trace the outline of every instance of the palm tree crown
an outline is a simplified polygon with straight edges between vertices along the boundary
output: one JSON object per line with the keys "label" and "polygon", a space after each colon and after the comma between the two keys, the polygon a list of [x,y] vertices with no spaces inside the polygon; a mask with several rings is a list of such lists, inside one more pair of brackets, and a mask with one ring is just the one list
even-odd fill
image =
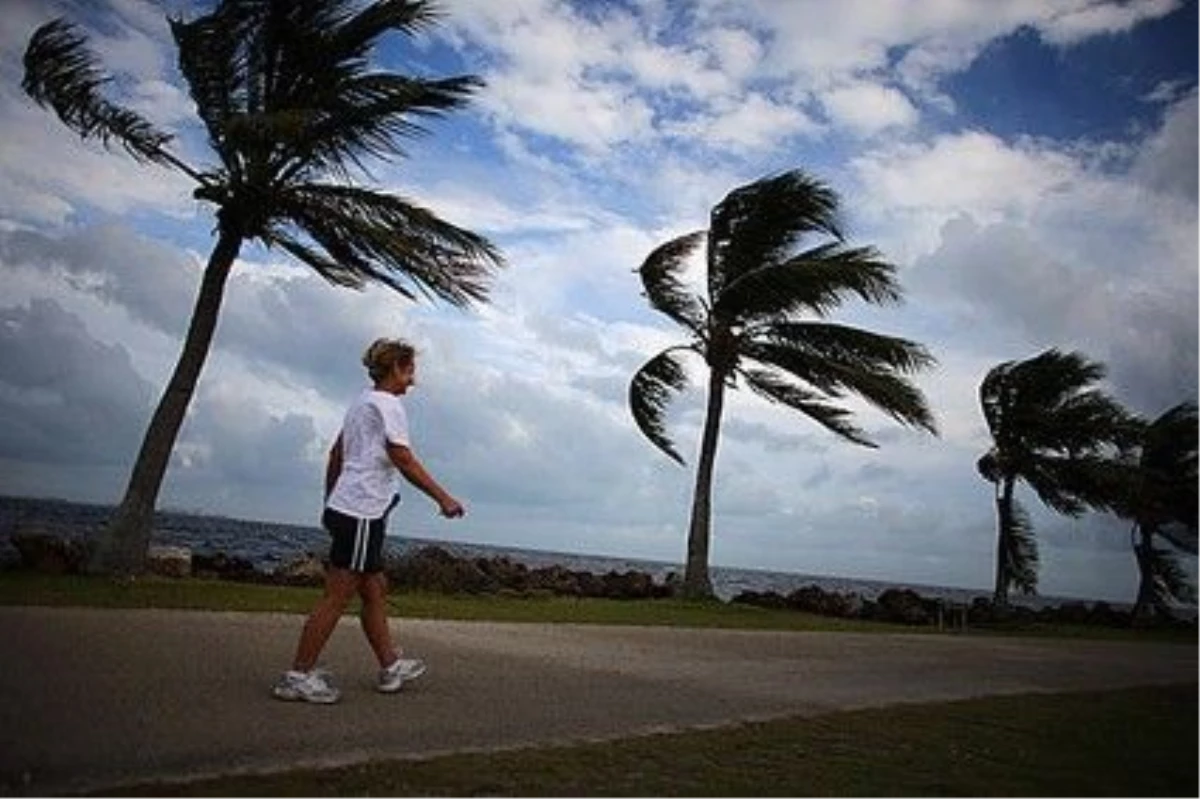
{"label": "palm tree crown", "polygon": [[1087,509],[1106,510],[1114,508],[1115,465],[1112,456],[1134,447],[1140,427],[1138,419],[1093,385],[1105,376],[1105,368],[1076,352],[1066,353],[1053,348],[1025,361],[1007,361],[991,369],[980,385],[980,402],[994,445],[977,463],[981,475],[995,485],[1000,525],[995,600],[1004,604],[1011,585],[1029,594],[1036,590],[1038,553],[1027,514],[1012,495],[1017,480],[1026,482],[1046,505],[1058,512],[1077,517]]}
{"label": "palm tree crown", "polygon": [[404,155],[402,140],[424,132],[418,120],[460,107],[480,82],[474,75],[432,80],[370,70],[368,63],[378,39],[391,30],[410,34],[434,23],[438,14],[426,0],[380,1],[364,7],[348,0],[223,0],[213,12],[192,21],[170,20],[180,67],[217,162],[200,168],[187,165],[169,150],[174,138],[136,113],[105,99],[103,91],[112,79],[100,69],[84,38],[69,22],[58,18],[36,30],[25,53],[25,91],[83,137],[120,145],[138,160],[178,168],[196,181],[195,197],[216,204],[220,230],[284,250],[336,285],[357,287],[377,281],[411,298],[417,290],[457,305],[484,300],[490,271],[502,261],[486,239],[442,221],[430,212],[396,195],[352,185],[351,180],[370,159]]}
{"label": "palm tree crown", "polygon": [[[688,351],[702,358],[710,370],[708,415],[702,440],[685,590],[706,594],[708,499],[724,389],[742,383],[771,401],[799,411],[846,440],[869,447],[875,445],[838,401],[853,393],[902,423],[936,433],[935,423],[922,395],[905,377],[934,364],[934,360],[920,344],[826,321],[830,313],[854,296],[871,303],[897,302],[901,295],[892,267],[873,248],[847,246],[837,221],[837,196],[827,186],[798,170],[768,177],[734,190],[712,210],[709,228],[681,236],[651,251],[639,271],[649,303],[686,330],[688,342],[665,349],[642,366],[630,381],[629,398],[632,415],[644,435],[674,461],[684,462],[665,429],[664,414],[672,396],[687,384],[683,355]],[[705,246],[706,285],[702,291],[690,291],[682,276],[686,263],[702,242]]]}
{"label": "palm tree crown", "polygon": [[[885,263],[871,247],[847,247],[836,223],[837,198],[829,188],[801,172],[793,171],[736,189],[712,210],[710,230],[686,234],[656,248],[639,269],[649,303],[690,332],[690,342],[661,351],[638,371],[630,386],[631,410],[642,432],[671,458],[683,462],[664,429],[663,415],[672,392],[685,387],[684,365],[676,353],[685,349],[701,356],[710,368],[728,378],[736,377],[769,400],[798,410],[846,440],[872,447],[876,444],[851,421],[851,413],[833,402],[854,393],[904,424],[936,432],[936,424],[919,391],[904,377],[936,363],[920,344],[826,321],[828,315],[853,295],[872,303],[896,302],[902,296],[891,264]],[[687,259],[703,241],[706,245],[707,291],[701,295],[689,292],[680,276]],[[811,235],[831,239],[796,252],[797,244]]]}

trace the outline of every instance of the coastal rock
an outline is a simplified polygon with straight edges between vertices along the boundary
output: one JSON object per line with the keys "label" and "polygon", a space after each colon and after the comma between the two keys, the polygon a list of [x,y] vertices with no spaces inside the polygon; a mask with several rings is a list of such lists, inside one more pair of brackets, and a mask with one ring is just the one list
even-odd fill
{"label": "coastal rock", "polygon": [[1114,608],[1107,602],[1099,601],[1094,604],[1089,614],[1088,620],[1090,624],[1112,627],[1121,627],[1132,626],[1132,613],[1121,611]]}
{"label": "coastal rock", "polygon": [[147,551],[147,568],[150,573],[173,578],[183,578],[190,577],[192,572],[192,552],[188,547],[161,545],[151,545]]}
{"label": "coastal rock", "polygon": [[248,582],[262,582],[262,577],[249,560],[237,557],[232,557],[223,552],[217,552],[213,554],[193,553],[193,574],[198,577]]}
{"label": "coastal rock", "polygon": [[647,573],[633,570],[623,572],[609,571],[601,579],[604,586],[605,596],[615,599],[642,599],[659,598],[667,595],[666,591],[661,590],[654,582],[652,577]]}
{"label": "coastal rock", "polygon": [[991,623],[996,619],[996,614],[992,602],[988,599],[984,597],[975,597],[969,606],[967,612],[968,622],[973,625],[986,625]]}
{"label": "coastal rock", "polygon": [[887,589],[879,595],[875,603],[878,619],[910,625],[930,625],[936,621],[936,602],[922,597],[911,589]]}
{"label": "coastal rock", "polygon": [[505,556],[491,558],[479,557],[474,562],[479,571],[490,581],[495,583],[502,590],[519,593],[528,590],[530,586],[530,570],[526,565],[512,560]]}
{"label": "coastal rock", "polygon": [[852,618],[857,616],[862,606],[861,600],[856,594],[844,594],[834,591],[826,591],[815,585],[809,585],[795,590],[786,597],[786,606],[801,611],[821,615],[842,618]]}
{"label": "coastal rock", "polygon": [[45,573],[56,574],[80,574],[85,570],[87,555],[85,544],[81,539],[62,537],[52,532],[43,530],[37,525],[25,525],[14,531],[10,539],[12,544],[19,554],[22,565],[26,568]]}
{"label": "coastal rock", "polygon": [[649,573],[634,571],[619,572],[615,571],[602,575],[580,570],[572,570],[560,564],[531,568],[505,557],[467,559],[456,556],[442,547],[426,546],[399,557],[388,557],[385,570],[392,585],[399,589],[435,591],[445,593],[503,593],[507,595],[599,597],[618,599],[641,599],[671,596],[671,586],[657,584]]}
{"label": "coastal rock", "polygon": [[1056,620],[1061,623],[1076,624],[1086,624],[1089,620],[1090,613],[1085,602],[1066,602],[1059,606],[1055,615]]}
{"label": "coastal rock", "polygon": [[325,565],[322,559],[313,553],[309,552],[283,565],[275,571],[276,582],[288,585],[317,586],[324,584]]}
{"label": "coastal rock", "polygon": [[563,566],[555,564],[551,566],[534,569],[530,576],[532,588],[548,591],[556,595],[581,595],[579,580],[577,574]]}
{"label": "coastal rock", "polygon": [[402,589],[431,591],[442,593],[479,593],[489,589],[494,590],[499,586],[472,561],[457,557],[443,548],[435,546],[426,546],[400,557],[389,559],[385,566],[385,572],[392,585]]}

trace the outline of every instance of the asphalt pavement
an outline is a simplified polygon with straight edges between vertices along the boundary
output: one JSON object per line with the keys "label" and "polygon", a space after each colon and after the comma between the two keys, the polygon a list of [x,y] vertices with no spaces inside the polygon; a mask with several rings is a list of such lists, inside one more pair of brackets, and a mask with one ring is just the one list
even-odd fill
{"label": "asphalt pavement", "polygon": [[302,615],[23,607],[0,609],[0,794],[62,794],[156,780],[174,781],[223,774],[343,765],[381,758],[403,758],[594,740],[856,708],[1029,692],[1056,692],[1197,681],[1197,648],[1189,645],[1007,638],[973,635],[819,633],[392,619],[393,630],[408,655],[425,658],[430,672],[394,696],[374,692],[376,666],[355,619],[344,618],[322,657],[343,694],[341,703],[325,707],[272,700],[269,688],[290,661],[303,619]]}

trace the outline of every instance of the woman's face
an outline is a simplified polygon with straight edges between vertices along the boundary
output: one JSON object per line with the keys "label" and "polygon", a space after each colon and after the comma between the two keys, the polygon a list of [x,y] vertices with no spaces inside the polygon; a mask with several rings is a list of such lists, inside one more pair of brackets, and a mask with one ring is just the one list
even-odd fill
{"label": "woman's face", "polygon": [[416,367],[415,360],[405,365],[396,364],[390,377],[390,384],[387,390],[394,394],[399,395],[405,394],[411,386],[415,385],[415,379]]}

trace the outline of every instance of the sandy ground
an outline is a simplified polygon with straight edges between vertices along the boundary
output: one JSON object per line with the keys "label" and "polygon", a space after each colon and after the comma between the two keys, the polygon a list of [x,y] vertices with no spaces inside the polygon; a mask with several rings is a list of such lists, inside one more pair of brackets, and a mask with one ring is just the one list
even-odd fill
{"label": "sandy ground", "polygon": [[802,633],[603,626],[393,620],[393,629],[409,654],[427,659],[431,671],[395,696],[374,693],[375,664],[354,619],[344,619],[322,658],[344,695],[333,707],[280,702],[269,697],[270,686],[289,662],[303,618],[298,615],[0,607],[0,794],[53,794],[155,780],[345,764],[369,760],[591,740],[853,708],[1023,692],[1048,692],[1196,681],[1198,649],[1189,646],[940,635]]}

